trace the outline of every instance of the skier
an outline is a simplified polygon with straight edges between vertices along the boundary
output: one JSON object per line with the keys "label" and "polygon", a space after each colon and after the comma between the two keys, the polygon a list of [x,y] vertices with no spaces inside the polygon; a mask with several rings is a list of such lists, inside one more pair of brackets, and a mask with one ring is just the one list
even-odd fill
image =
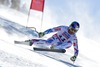
{"label": "skier", "polygon": [[[74,62],[76,59],[78,55],[78,41],[76,36],[76,32],[79,30],[80,26],[78,22],[77,21],[73,21],[70,25],[71,26],[60,26],[49,29],[43,32],[39,32],[39,36],[40,38],[47,34],[54,32],[56,32],[54,35],[46,40],[42,39],[35,39],[29,40],[30,42],[30,46],[33,46],[31,45],[37,43],[51,45],[51,48],[54,49],[66,49],[72,46],[73,43],[74,49],[74,56],[73,56],[69,59]],[[26,41],[28,41],[27,39]]]}

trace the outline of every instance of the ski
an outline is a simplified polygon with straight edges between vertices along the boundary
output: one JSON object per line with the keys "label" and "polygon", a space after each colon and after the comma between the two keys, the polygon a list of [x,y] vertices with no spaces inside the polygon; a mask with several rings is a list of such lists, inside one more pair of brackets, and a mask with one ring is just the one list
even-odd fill
{"label": "ski", "polygon": [[[52,49],[40,48],[33,47],[34,51],[43,51],[56,52],[61,53],[65,53],[67,51],[64,49]],[[14,44],[21,44],[30,46],[30,42],[28,41],[14,41]]]}
{"label": "ski", "polygon": [[30,45],[30,42],[20,41],[14,41],[14,44],[19,44]]}
{"label": "ski", "polygon": [[64,49],[52,49],[40,48],[33,47],[34,51],[43,51],[56,52],[61,53],[65,53],[67,51]]}

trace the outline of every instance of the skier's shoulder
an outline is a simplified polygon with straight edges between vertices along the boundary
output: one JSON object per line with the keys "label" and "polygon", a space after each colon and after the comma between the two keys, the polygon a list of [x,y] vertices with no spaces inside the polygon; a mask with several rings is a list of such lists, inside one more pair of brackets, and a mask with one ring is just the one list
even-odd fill
{"label": "skier's shoulder", "polygon": [[68,28],[68,26],[62,25],[61,25],[57,27],[64,28]]}
{"label": "skier's shoulder", "polygon": [[73,39],[76,40],[77,40],[77,38],[76,34],[73,34]]}

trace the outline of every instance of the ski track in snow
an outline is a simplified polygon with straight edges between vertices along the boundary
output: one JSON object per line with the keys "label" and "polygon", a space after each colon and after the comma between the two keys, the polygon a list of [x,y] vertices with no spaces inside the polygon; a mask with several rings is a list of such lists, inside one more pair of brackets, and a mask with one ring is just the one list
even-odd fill
{"label": "ski track in snow", "polygon": [[[74,64],[69,62],[70,60],[69,61],[66,61],[68,58],[67,57],[69,55],[63,54],[63,53],[52,53],[52,52],[45,52],[45,51],[43,52],[36,51],[36,53],[38,53],[45,56],[60,62],[66,64],[67,66],[69,66],[69,67],[82,67],[82,66],[74,65]],[[63,57],[64,57],[64,58]],[[65,57],[66,57],[66,58]],[[67,58],[67,59],[66,59]]]}
{"label": "ski track in snow", "polygon": [[[0,44],[1,42],[0,49],[0,66],[3,67],[41,67],[39,66],[43,67],[47,67],[44,65],[33,62],[32,61],[27,59],[28,58],[22,57],[25,55],[20,55],[20,50],[21,52],[22,54],[24,50],[23,49],[23,48],[8,42],[4,40],[1,40],[0,38]],[[21,50],[22,50],[23,51],[21,51]],[[18,54],[18,52],[19,52],[19,53]]]}
{"label": "ski track in snow", "polygon": [[5,67],[5,65],[8,67],[46,67],[41,64],[40,65],[36,63],[34,63],[31,61],[27,60],[22,57],[19,57],[15,55],[5,52],[1,50],[0,51],[0,61],[3,63],[0,63],[1,67]]}

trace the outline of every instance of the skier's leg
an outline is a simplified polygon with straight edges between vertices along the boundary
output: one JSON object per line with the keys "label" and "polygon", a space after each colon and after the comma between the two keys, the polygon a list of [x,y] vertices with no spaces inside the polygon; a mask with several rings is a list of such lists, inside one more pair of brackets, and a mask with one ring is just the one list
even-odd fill
{"label": "skier's leg", "polygon": [[50,38],[46,40],[42,39],[34,39],[30,40],[30,46],[32,46],[32,44],[42,44],[51,45],[52,44],[54,40],[51,38]]}
{"label": "skier's leg", "polygon": [[46,40],[47,45],[50,45],[50,49],[52,49],[57,45],[58,41],[54,36]]}
{"label": "skier's leg", "polygon": [[46,40],[40,39],[34,39],[30,40],[30,46],[32,46],[34,44],[46,44]]}

